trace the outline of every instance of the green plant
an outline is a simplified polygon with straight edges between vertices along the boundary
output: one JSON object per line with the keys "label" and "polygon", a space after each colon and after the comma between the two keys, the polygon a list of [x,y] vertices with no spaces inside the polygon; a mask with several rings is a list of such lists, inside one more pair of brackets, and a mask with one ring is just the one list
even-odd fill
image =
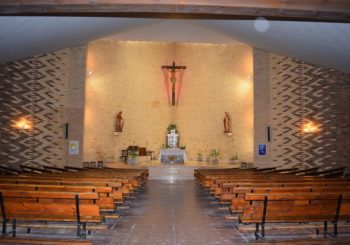
{"label": "green plant", "polygon": [[130,150],[128,153],[128,157],[129,155],[132,159],[136,159],[137,155],[138,157],[138,152],[134,150]]}
{"label": "green plant", "polygon": [[237,153],[235,153],[231,158],[231,160],[239,160]]}
{"label": "green plant", "polygon": [[183,149],[186,149],[186,146],[183,145],[178,148],[185,150]]}
{"label": "green plant", "polygon": [[203,161],[203,157],[201,152],[198,152],[197,155],[197,161]]}
{"label": "green plant", "polygon": [[177,130],[177,125],[174,123],[170,123],[167,128],[168,131],[173,130]]}
{"label": "green plant", "polygon": [[221,151],[217,149],[213,149],[210,154],[211,157],[215,159],[221,159],[222,158],[221,154],[222,155]]}

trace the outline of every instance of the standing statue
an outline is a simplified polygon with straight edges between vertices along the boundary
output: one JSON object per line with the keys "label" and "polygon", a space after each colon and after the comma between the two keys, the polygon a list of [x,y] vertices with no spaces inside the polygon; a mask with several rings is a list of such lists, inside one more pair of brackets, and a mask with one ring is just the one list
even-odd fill
{"label": "standing statue", "polygon": [[229,113],[227,112],[225,112],[225,116],[223,120],[224,124],[224,131],[225,133],[229,133],[231,132],[230,129],[230,120]]}
{"label": "standing statue", "polygon": [[124,121],[122,117],[122,111],[121,111],[117,114],[116,119],[116,132],[122,132],[123,127],[124,125]]}

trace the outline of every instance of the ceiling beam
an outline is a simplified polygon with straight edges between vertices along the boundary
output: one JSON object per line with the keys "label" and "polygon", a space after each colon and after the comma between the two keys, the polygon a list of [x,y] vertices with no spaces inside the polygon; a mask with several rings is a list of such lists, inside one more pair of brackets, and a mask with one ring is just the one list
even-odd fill
{"label": "ceiling beam", "polygon": [[195,18],[240,19],[262,17],[273,19],[304,20],[321,21],[350,22],[350,0],[314,0],[310,1],[300,0],[217,0],[140,0],[77,0],[73,1],[69,0],[0,0],[0,15],[42,15],[46,16],[53,15],[59,16],[64,15],[107,16],[157,17],[176,18]]}

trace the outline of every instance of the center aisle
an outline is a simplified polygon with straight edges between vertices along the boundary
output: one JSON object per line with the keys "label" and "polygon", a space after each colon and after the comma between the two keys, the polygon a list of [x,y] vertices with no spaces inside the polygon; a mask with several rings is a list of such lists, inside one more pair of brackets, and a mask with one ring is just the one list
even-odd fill
{"label": "center aisle", "polygon": [[104,244],[165,244],[177,245],[184,244],[246,244],[245,240],[238,232],[234,230],[233,225],[225,222],[223,217],[218,215],[217,211],[210,205],[210,201],[201,188],[196,184],[194,180],[182,180],[174,181],[150,180],[147,184],[144,191],[136,196],[136,199],[132,201],[130,209],[122,210],[125,214],[121,220],[116,226],[110,229],[109,243],[104,242]]}

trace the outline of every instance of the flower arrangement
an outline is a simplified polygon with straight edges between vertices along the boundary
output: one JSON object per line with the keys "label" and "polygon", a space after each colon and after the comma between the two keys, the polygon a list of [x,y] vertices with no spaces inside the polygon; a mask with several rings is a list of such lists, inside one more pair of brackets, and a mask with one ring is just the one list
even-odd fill
{"label": "flower arrangement", "polygon": [[240,162],[239,158],[237,153],[236,153],[233,155],[232,156],[230,159],[231,159],[231,163],[235,164],[239,164]]}
{"label": "flower arrangement", "polygon": [[212,149],[210,153],[211,161],[211,162],[216,163],[222,158],[222,153],[221,151],[217,149],[213,149],[213,151]]}
{"label": "flower arrangement", "polygon": [[197,155],[197,161],[203,161],[203,157],[201,152],[198,152]]}
{"label": "flower arrangement", "polygon": [[221,151],[217,149],[213,149],[210,154],[211,157],[217,158],[221,158],[222,153],[221,152]]}
{"label": "flower arrangement", "polygon": [[134,150],[129,150],[128,155],[130,157],[132,158],[130,159],[136,159],[137,155],[138,157],[138,152]]}
{"label": "flower arrangement", "polygon": [[233,156],[232,154],[231,160],[239,160],[237,153],[236,152]]}
{"label": "flower arrangement", "polygon": [[177,130],[177,125],[174,123],[170,123],[167,128],[167,129],[170,133],[171,130]]}

